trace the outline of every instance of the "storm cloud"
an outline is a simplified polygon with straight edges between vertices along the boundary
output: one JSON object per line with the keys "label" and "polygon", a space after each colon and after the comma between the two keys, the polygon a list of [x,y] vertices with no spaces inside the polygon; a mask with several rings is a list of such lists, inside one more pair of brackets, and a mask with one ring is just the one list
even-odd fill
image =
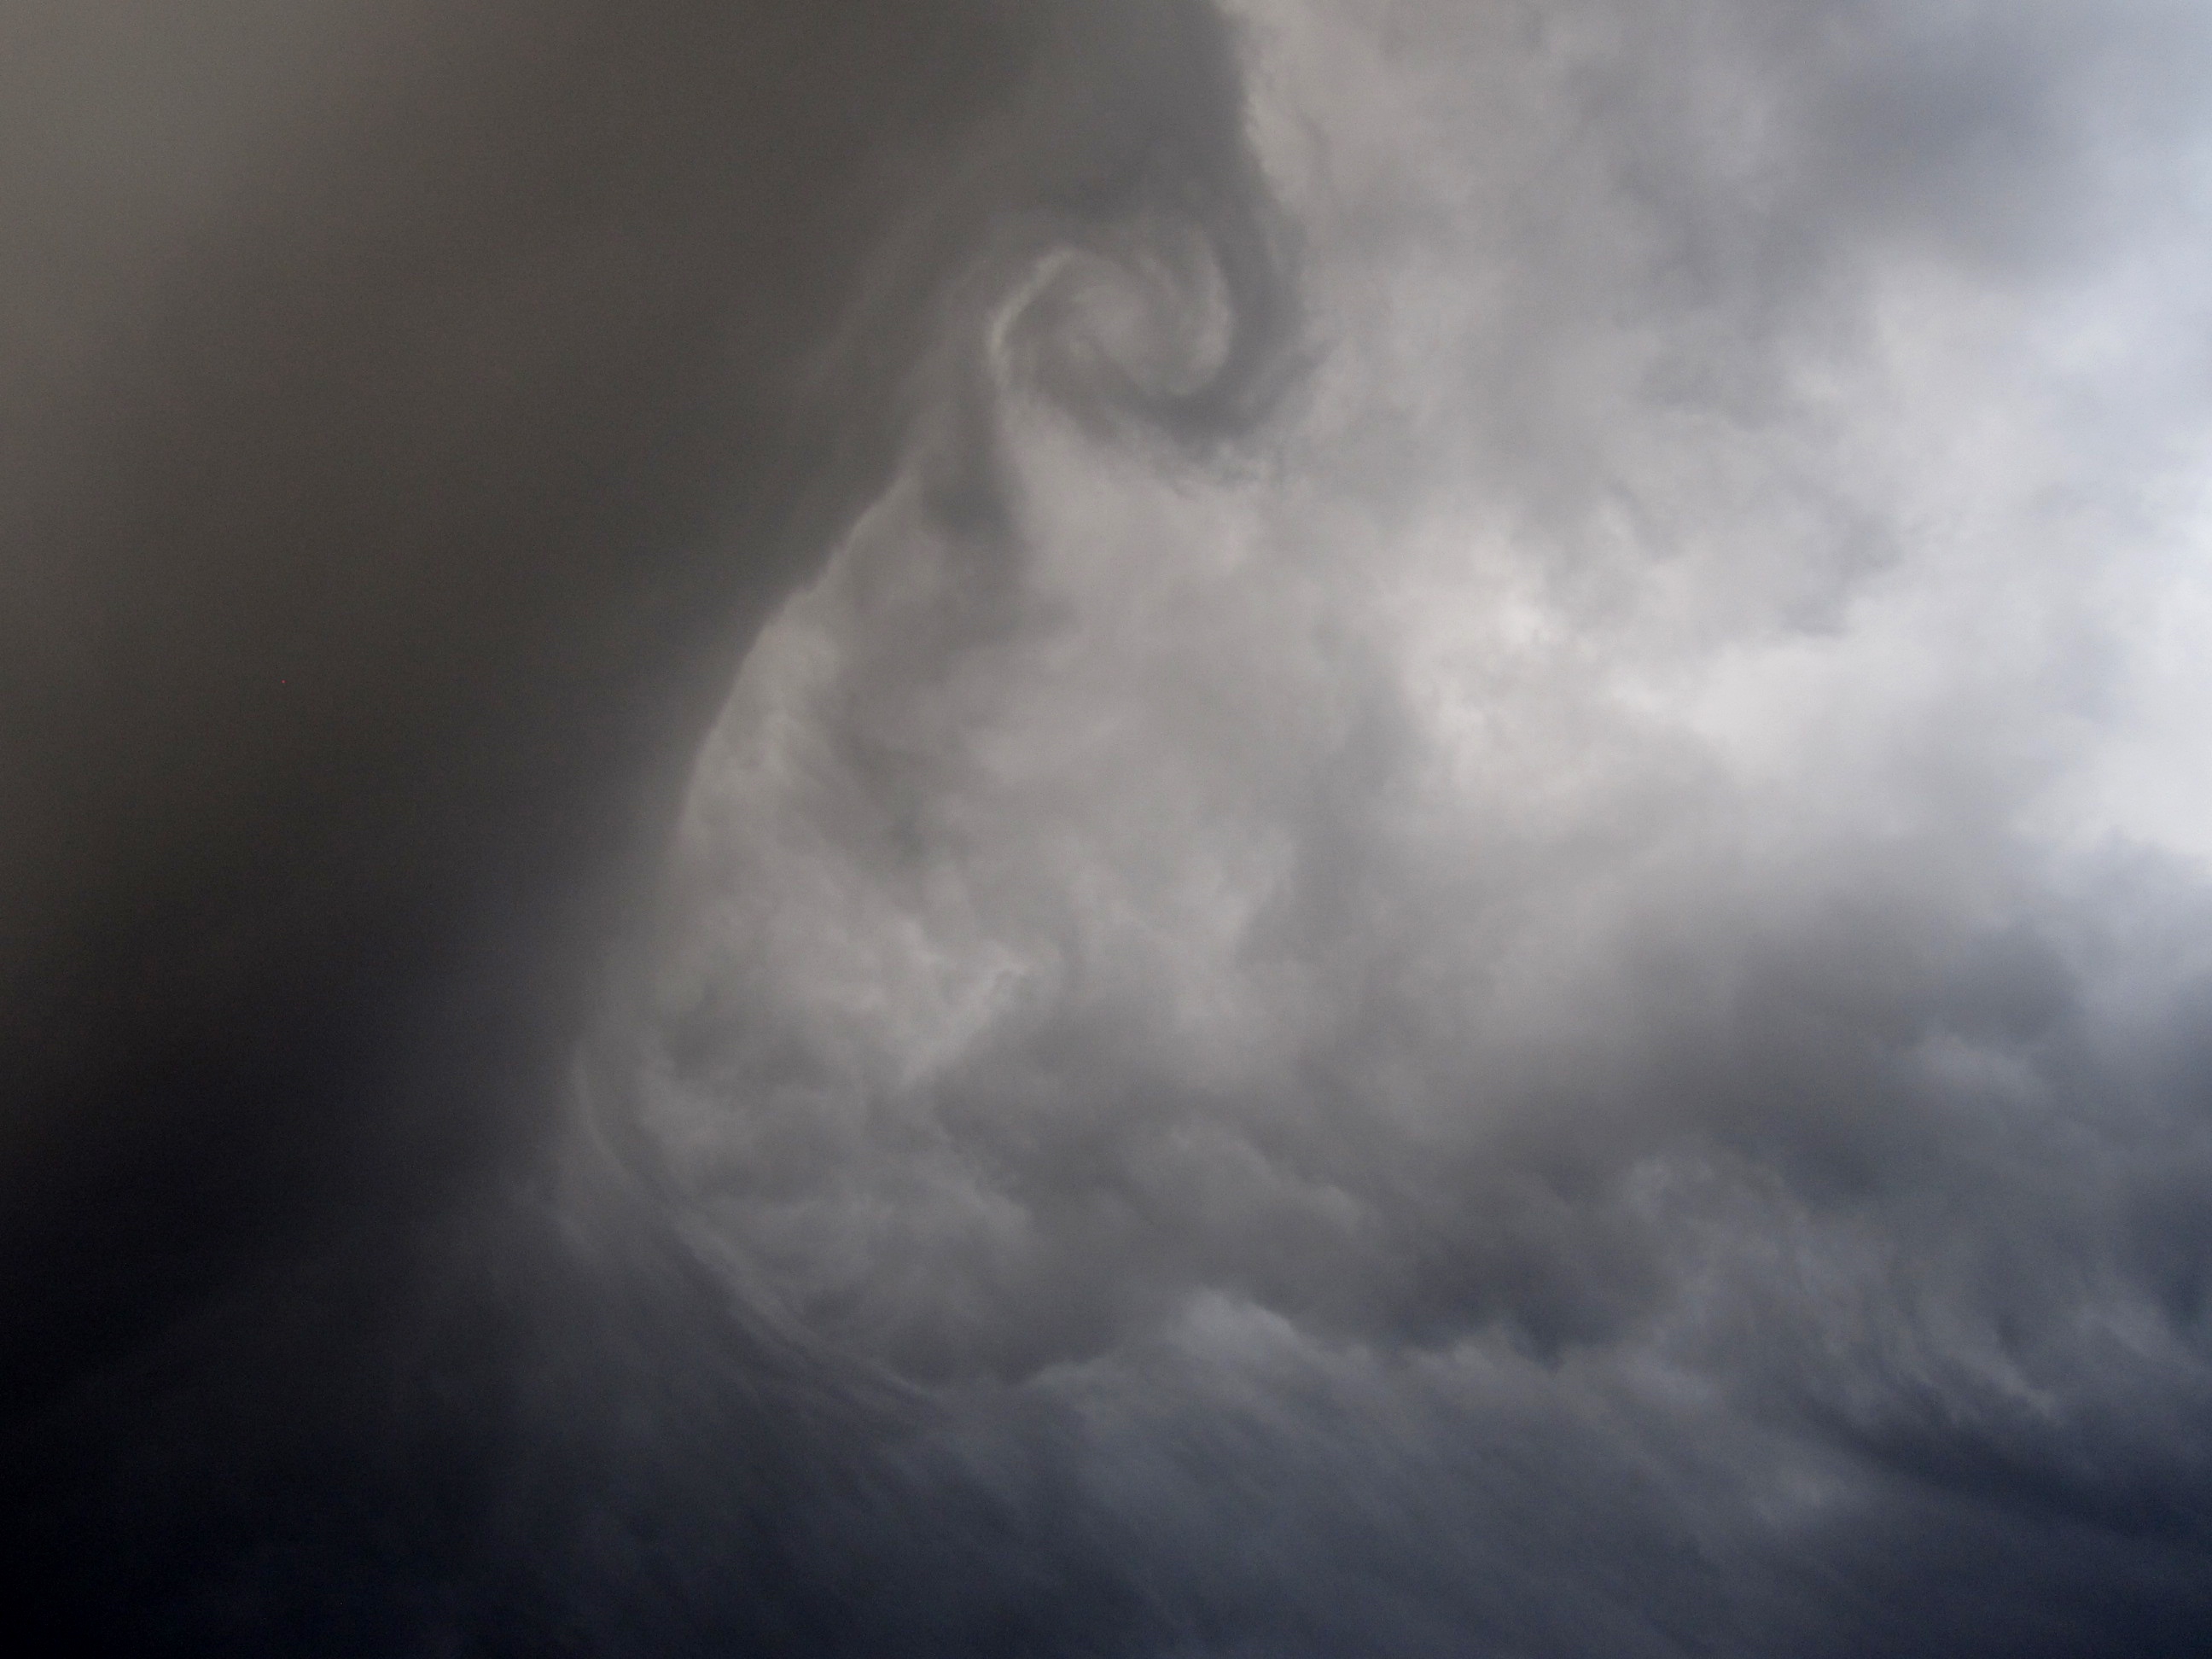
{"label": "storm cloud", "polygon": [[[1241,0],[1234,6],[878,8],[550,8],[299,41],[239,13],[233,82],[347,88],[362,112],[275,185],[228,119],[128,194],[100,158],[159,101],[54,105],[46,256],[10,258],[19,521],[46,533],[4,804],[36,854],[14,906],[11,1165],[9,1379],[36,1490],[15,1509],[72,1596],[145,1648],[387,1652],[1202,1655],[2185,1654],[2212,1618],[2212,766],[2202,729],[2212,273],[2212,21],[2180,2],[1907,4],[1905,0]],[[267,641],[318,701],[252,717]],[[308,120],[273,89],[259,143]],[[118,431],[133,490],[100,488]]]}
{"label": "storm cloud", "polygon": [[1239,12],[1262,161],[1297,235],[1310,361],[1287,402],[1225,466],[1167,465],[1001,382],[1019,556],[985,558],[910,491],[888,493],[751,659],[695,782],[649,1117],[689,1197],[691,1234],[804,1324],[959,1402],[970,1436],[1018,1409],[1059,1414],[999,1456],[1060,1459],[1192,1652],[2112,1652],[2188,1647],[2204,1617],[2212,1460],[2201,678],[2186,641],[2203,618],[2205,26],[2189,7],[1250,5]]}

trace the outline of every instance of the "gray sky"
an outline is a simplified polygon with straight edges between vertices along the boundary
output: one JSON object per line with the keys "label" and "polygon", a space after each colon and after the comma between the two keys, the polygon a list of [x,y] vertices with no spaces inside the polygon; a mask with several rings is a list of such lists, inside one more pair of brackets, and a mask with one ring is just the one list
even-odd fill
{"label": "gray sky", "polygon": [[1207,0],[112,0],[0,4],[0,1558],[107,1651],[1208,1658],[2193,1655],[2212,1610],[2212,11],[2188,0],[1237,0],[1224,34]]}
{"label": "gray sky", "polygon": [[[1297,249],[1304,367],[1257,431],[1197,459],[1077,416],[1020,349],[1024,289],[981,346],[1014,532],[979,540],[935,509],[920,469],[893,484],[750,658],[694,786],[648,1117],[688,1193],[694,1238],[803,1325],[949,1401],[958,1456],[986,1468],[1056,1468],[1194,1653],[2144,1652],[2181,1643],[2212,1589],[2212,1144],[2204,1066],[2212,952],[2206,665],[2212,21],[2189,3],[1255,3],[1238,8],[1255,141]],[[1049,349],[1147,374],[1206,342],[1206,298],[1173,249],[1048,263]]]}

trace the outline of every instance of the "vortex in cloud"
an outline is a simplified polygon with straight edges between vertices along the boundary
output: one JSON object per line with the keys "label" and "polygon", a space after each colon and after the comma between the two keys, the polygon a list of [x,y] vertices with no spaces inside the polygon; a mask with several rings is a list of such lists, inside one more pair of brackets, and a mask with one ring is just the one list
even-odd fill
{"label": "vortex in cloud", "polygon": [[1047,1482],[1154,1619],[1143,1651],[1202,1653],[2180,1653],[2212,1607],[2212,1120],[2203,1066],[2212,988],[2199,632],[2206,611],[2207,26],[2185,5],[1255,3],[1239,9],[1256,143],[1298,253],[1304,366],[1240,443],[1193,455],[1091,416],[1069,374],[1173,384],[1167,362],[1212,350],[1204,258],[1146,225],[1006,296],[981,374],[1005,517],[979,532],[908,467],[750,658],[693,787],[647,1110],[699,1246],[828,1344],[927,1389],[948,1413],[936,1451],[985,1480]]}

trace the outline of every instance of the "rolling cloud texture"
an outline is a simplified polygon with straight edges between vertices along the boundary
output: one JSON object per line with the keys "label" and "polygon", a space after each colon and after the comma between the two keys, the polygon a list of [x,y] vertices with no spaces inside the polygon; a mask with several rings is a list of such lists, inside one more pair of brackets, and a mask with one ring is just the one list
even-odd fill
{"label": "rolling cloud texture", "polygon": [[[36,860],[15,906],[12,1191],[9,1374],[33,1490],[17,1506],[70,1613],[162,1650],[1216,1656],[2184,1655],[2212,1618],[2212,759],[2202,734],[2212,321],[2212,17],[2180,0],[1925,4],[1898,0],[1241,0],[1223,20],[1182,5],[499,9],[469,28],[422,17],[274,33],[244,0],[218,76],[266,90],[264,125],[183,116],[202,147],[100,217],[48,178],[69,256],[9,254],[23,397],[8,408],[24,522],[113,587],[27,567],[49,666],[10,671],[11,728],[48,722],[5,793]],[[229,217],[300,84],[369,88],[293,189],[364,186],[274,256]],[[355,637],[357,660],[288,646],[320,703],[264,713],[238,641]],[[462,70],[390,70],[446,123],[419,140],[364,64],[411,64],[426,38]],[[123,432],[140,482],[121,506],[85,467]],[[240,377],[194,353],[245,339],[275,366]],[[150,796],[165,811],[88,840],[79,827]]]}

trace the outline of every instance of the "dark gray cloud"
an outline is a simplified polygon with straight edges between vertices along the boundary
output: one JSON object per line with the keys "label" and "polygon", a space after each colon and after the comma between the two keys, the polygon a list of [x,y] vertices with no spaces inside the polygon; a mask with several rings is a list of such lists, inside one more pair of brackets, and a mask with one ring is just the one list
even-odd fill
{"label": "dark gray cloud", "polygon": [[752,658],[696,782],[649,1119],[691,1198],[693,1232],[808,1327],[945,1395],[966,1440],[1057,1470],[1168,1631],[1132,1649],[1170,1652],[2183,1651],[2203,1620],[2212,1469],[2203,872],[2191,676],[2173,644],[2201,610],[2203,134],[2191,76],[2208,44],[2187,7],[1256,5],[1241,12],[1260,150],[1299,240],[1312,362],[1290,400],[1225,472],[1132,456],[1015,374],[1000,382],[1018,558],[988,562],[911,487],[890,491]]}
{"label": "dark gray cloud", "polygon": [[0,881],[0,1453],[9,1556],[92,1646],[311,1651],[584,1650],[831,1632],[829,1594],[789,1570],[776,1519],[850,1463],[826,1428],[869,1413],[731,1310],[593,1146],[557,1141],[588,1086],[579,1038],[642,910],[697,747],[755,631],[914,447],[927,442],[935,507],[976,537],[994,510],[991,411],[970,394],[987,301],[1048,257],[1106,257],[1127,222],[1198,225],[1165,270],[1200,291],[1201,370],[1161,376],[1158,352],[1118,350],[1115,318],[1008,343],[1103,429],[1141,419],[1199,441],[1252,400],[1280,318],[1272,230],[1243,144],[1234,62],[1201,5],[520,1],[483,8],[125,4],[6,7],[5,301],[0,303],[0,819],[9,853]]}
{"label": "dark gray cloud", "polygon": [[[26,169],[62,259],[26,259],[8,316],[25,525],[57,526],[9,708],[81,708],[10,763],[4,803],[41,853],[20,889],[24,984],[64,957],[134,994],[39,993],[130,1063],[116,1083],[53,1036],[9,1038],[37,1113],[101,1078],[68,1198],[96,1224],[10,1235],[10,1273],[45,1261],[77,1369],[31,1427],[46,1548],[146,1638],[380,1651],[1218,1655],[2184,1654],[2212,1614],[2212,915],[2203,738],[2208,27],[2190,4],[1248,0],[1223,38],[1184,6],[727,8],[513,6],[471,22],[237,6],[221,51],[70,22],[24,104],[66,161]],[[310,1104],[341,1117],[432,1081],[428,1103],[217,1178]],[[270,644],[318,686],[315,719],[255,715]],[[421,1124],[562,1123],[536,1160]],[[131,1230],[119,1146],[186,1196]],[[676,823],[658,905],[638,872]],[[298,1054],[234,1036],[294,1020]],[[133,1140],[150,1093],[181,1128]]]}

